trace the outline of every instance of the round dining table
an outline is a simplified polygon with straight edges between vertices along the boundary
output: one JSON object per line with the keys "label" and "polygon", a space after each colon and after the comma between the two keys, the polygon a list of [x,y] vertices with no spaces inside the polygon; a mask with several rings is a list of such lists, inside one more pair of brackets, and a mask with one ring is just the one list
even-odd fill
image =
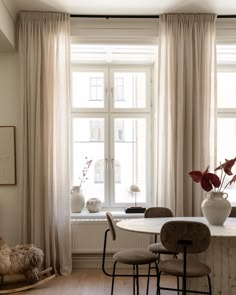
{"label": "round dining table", "polygon": [[[211,269],[211,278],[214,295],[236,295],[236,218],[227,218],[223,226],[218,226],[210,225],[204,217],[169,217],[167,218],[147,218],[127,219],[117,222],[117,227],[124,230],[146,234],[160,234],[161,228],[164,223],[171,220],[177,220],[196,221],[204,223],[209,227],[211,235],[211,242],[209,248],[204,252],[198,255],[197,254],[199,260],[207,264]],[[208,287],[207,282],[203,277],[198,279],[188,279],[188,288],[195,290],[202,290],[207,291]]]}

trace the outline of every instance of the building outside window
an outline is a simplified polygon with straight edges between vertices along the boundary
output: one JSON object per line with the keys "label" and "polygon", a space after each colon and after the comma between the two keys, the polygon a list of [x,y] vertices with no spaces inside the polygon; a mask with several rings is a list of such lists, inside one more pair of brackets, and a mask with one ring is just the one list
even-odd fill
{"label": "building outside window", "polygon": [[95,101],[96,100],[103,100],[103,78],[99,77],[89,77],[89,90],[90,96],[89,100]]}
{"label": "building outside window", "polygon": [[90,141],[104,141],[104,129],[103,122],[98,120],[90,120]]}
{"label": "building outside window", "polygon": [[115,96],[115,100],[118,101],[124,101],[124,78],[122,77],[116,77],[115,80],[115,90],[116,88]]}

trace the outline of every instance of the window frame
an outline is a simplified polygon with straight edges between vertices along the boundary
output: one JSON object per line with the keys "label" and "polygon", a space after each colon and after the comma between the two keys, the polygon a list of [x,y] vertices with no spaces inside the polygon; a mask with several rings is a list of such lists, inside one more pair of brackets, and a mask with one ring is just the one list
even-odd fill
{"label": "window frame", "polygon": [[[104,107],[99,108],[99,111],[100,110],[106,112],[108,111],[108,101],[107,97],[108,93],[107,94],[108,84],[107,86],[108,78],[108,73],[105,65],[87,64],[89,65],[74,63],[72,63],[71,66],[71,78],[72,76],[74,71],[79,72],[86,72],[89,70],[88,69],[92,72],[103,72],[104,74]],[[78,112],[83,113],[87,113],[98,112],[97,110],[98,108],[92,108],[84,107],[86,108],[80,107],[73,107],[72,103],[73,97],[73,93],[71,93],[70,106],[72,114],[73,113]],[[94,101],[98,102],[102,100],[89,100],[90,102],[94,102]]]}
{"label": "window frame", "polygon": [[[236,119],[236,108],[226,108],[218,107],[218,102],[217,105],[217,126],[218,124],[218,119],[226,118],[232,119]],[[220,61],[219,64],[217,60],[217,75],[218,77],[218,73],[228,73],[232,72],[236,73],[236,66],[235,62],[229,63],[229,61],[224,62]],[[235,201],[233,201],[229,200],[232,206],[235,206],[236,204],[236,198]],[[217,162],[218,162],[218,148],[217,150]],[[217,142],[218,140],[218,130],[217,132]],[[225,45],[233,45],[231,44],[223,44]],[[225,160],[223,159],[219,159],[220,160]],[[218,44],[221,45],[223,45],[222,44]]]}
{"label": "window frame", "polygon": [[[75,64],[71,63],[71,71],[77,71],[81,72],[90,70],[95,72],[100,70],[104,72],[104,108],[90,108],[72,107],[72,94],[71,97],[71,163],[73,163],[73,118],[104,118],[104,168],[106,165],[109,169],[104,169],[104,199],[103,208],[122,208],[130,206],[133,206],[133,203],[115,203],[115,198],[114,191],[115,183],[113,183],[112,178],[114,179],[115,168],[111,172],[111,159],[114,158],[114,150],[111,149],[114,144],[113,123],[113,118],[139,118],[141,117],[146,118],[146,195],[146,203],[139,203],[139,206],[148,206],[151,202],[152,185],[151,170],[152,172],[151,156],[153,151],[151,147],[152,131],[152,127],[151,120],[153,115],[152,104],[152,95],[153,91],[152,86],[152,77],[154,65],[153,64],[135,65],[126,64],[118,65],[110,63],[110,64]],[[111,88],[114,83],[111,83],[114,71],[115,70],[120,70],[130,72],[135,71],[146,72],[146,108],[135,108],[137,109],[130,108],[120,109],[112,107],[111,99],[113,100],[112,92]],[[73,164],[71,166],[71,179],[73,182]]]}

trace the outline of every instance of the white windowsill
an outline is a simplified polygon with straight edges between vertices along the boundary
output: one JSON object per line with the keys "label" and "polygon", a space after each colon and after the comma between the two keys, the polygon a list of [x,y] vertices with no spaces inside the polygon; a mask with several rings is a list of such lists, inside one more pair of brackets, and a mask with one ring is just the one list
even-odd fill
{"label": "white windowsill", "polygon": [[105,211],[101,211],[97,213],[91,213],[86,210],[84,210],[80,213],[71,213],[71,221],[86,220],[106,220],[106,213],[107,211],[111,212],[115,220],[120,219],[127,219],[138,218],[142,218],[144,217],[144,213],[126,213],[123,211],[115,211],[109,210]]}

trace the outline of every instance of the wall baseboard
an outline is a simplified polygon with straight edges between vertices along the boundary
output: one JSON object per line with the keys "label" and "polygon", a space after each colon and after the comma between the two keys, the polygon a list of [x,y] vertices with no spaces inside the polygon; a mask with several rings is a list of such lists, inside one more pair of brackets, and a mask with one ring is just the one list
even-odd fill
{"label": "wall baseboard", "polygon": [[[73,254],[72,257],[72,268],[75,269],[102,269],[102,254],[91,254],[87,255],[81,254]],[[108,269],[112,269],[114,261],[111,254],[108,254],[106,257],[106,263],[105,268]],[[119,269],[123,269],[130,268],[130,265],[120,264],[118,262],[117,267]]]}

